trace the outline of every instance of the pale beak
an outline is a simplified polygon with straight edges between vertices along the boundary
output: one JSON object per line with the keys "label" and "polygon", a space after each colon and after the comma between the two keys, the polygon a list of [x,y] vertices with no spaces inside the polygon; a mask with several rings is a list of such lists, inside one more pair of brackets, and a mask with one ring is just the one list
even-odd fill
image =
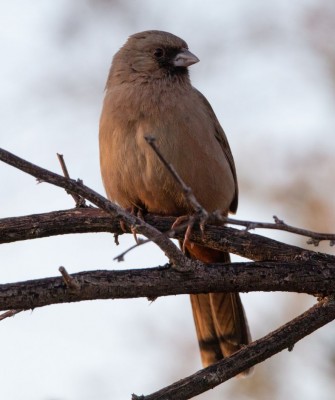
{"label": "pale beak", "polygon": [[200,61],[197,57],[188,50],[186,49],[182,49],[175,57],[172,62],[175,67],[187,67]]}

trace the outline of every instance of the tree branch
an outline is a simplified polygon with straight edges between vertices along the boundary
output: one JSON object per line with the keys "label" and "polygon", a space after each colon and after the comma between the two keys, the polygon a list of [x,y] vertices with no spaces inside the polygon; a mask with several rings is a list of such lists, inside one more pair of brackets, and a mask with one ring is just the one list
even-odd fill
{"label": "tree branch", "polygon": [[[121,216],[113,217],[98,209],[90,207],[81,209],[75,209],[25,216],[0,219],[0,244],[64,234],[99,232],[109,232],[117,234],[123,234],[120,225]],[[204,233],[196,227],[192,228],[191,240],[199,244],[205,244],[209,247],[225,251],[258,261],[285,261],[322,262],[335,263],[335,257],[330,255],[300,248],[258,235],[228,227],[207,225]],[[169,231],[175,219],[174,217],[165,217],[147,214],[144,221],[163,233]],[[179,229],[175,234],[176,238],[183,239],[184,231]]]}
{"label": "tree branch", "polygon": [[187,400],[212,388],[226,381],[245,370],[267,359],[277,353],[285,349],[291,350],[296,342],[328,323],[335,319],[335,302],[333,298],[329,298],[321,301],[304,313],[271,333],[243,348],[229,357],[186,378],[182,379],[175,383],[152,394],[144,396],[139,396],[133,395],[131,400]]}
{"label": "tree branch", "polygon": [[335,265],[315,263],[302,264],[297,262],[250,262],[246,263],[220,264],[207,265],[198,264],[194,270],[182,273],[175,269],[167,266],[154,268],[110,271],[104,270],[76,273],[69,275],[80,289],[73,291],[61,276],[0,285],[0,310],[17,309],[29,309],[54,304],[87,300],[147,297],[151,299],[162,296],[193,293],[226,292],[271,291],[284,291],[326,295],[335,291]]}

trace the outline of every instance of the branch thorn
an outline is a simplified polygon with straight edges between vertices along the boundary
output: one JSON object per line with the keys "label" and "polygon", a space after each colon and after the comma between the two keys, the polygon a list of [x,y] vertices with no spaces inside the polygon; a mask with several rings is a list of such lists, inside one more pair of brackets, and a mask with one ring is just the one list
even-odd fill
{"label": "branch thorn", "polygon": [[71,292],[79,292],[81,289],[81,287],[77,280],[70,275],[68,273],[66,269],[62,266],[60,267],[59,268],[59,272],[61,273],[64,282]]}

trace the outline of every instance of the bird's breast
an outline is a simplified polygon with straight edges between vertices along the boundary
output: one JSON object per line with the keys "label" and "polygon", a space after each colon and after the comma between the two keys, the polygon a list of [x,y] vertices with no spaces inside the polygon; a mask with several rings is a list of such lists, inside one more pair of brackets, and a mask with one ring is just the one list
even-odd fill
{"label": "bird's breast", "polygon": [[179,185],[146,142],[145,137],[149,135],[156,139],[156,144],[166,161],[172,164],[185,183],[192,189],[199,202],[209,211],[219,209],[227,211],[235,193],[235,185],[230,167],[216,138],[213,126],[201,104],[190,97],[179,97],[174,93],[161,92],[161,98],[146,100],[144,94],[140,95],[140,104],[134,106],[132,102],[118,102],[116,97],[106,97],[100,123],[100,157],[101,169],[104,185],[109,198],[124,207],[138,206],[146,209],[150,212],[171,215],[181,215],[192,211]]}

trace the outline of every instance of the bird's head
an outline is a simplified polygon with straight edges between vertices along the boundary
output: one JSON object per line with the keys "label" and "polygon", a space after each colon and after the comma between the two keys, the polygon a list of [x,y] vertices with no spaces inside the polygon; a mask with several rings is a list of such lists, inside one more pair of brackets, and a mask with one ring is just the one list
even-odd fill
{"label": "bird's head", "polygon": [[163,78],[167,76],[183,76],[188,77],[187,67],[199,61],[197,57],[188,50],[187,43],[179,37],[167,32],[151,30],[137,33],[129,37],[124,46],[115,54],[112,65],[110,78],[117,78],[129,82],[138,78],[139,76],[148,80],[154,80]]}

